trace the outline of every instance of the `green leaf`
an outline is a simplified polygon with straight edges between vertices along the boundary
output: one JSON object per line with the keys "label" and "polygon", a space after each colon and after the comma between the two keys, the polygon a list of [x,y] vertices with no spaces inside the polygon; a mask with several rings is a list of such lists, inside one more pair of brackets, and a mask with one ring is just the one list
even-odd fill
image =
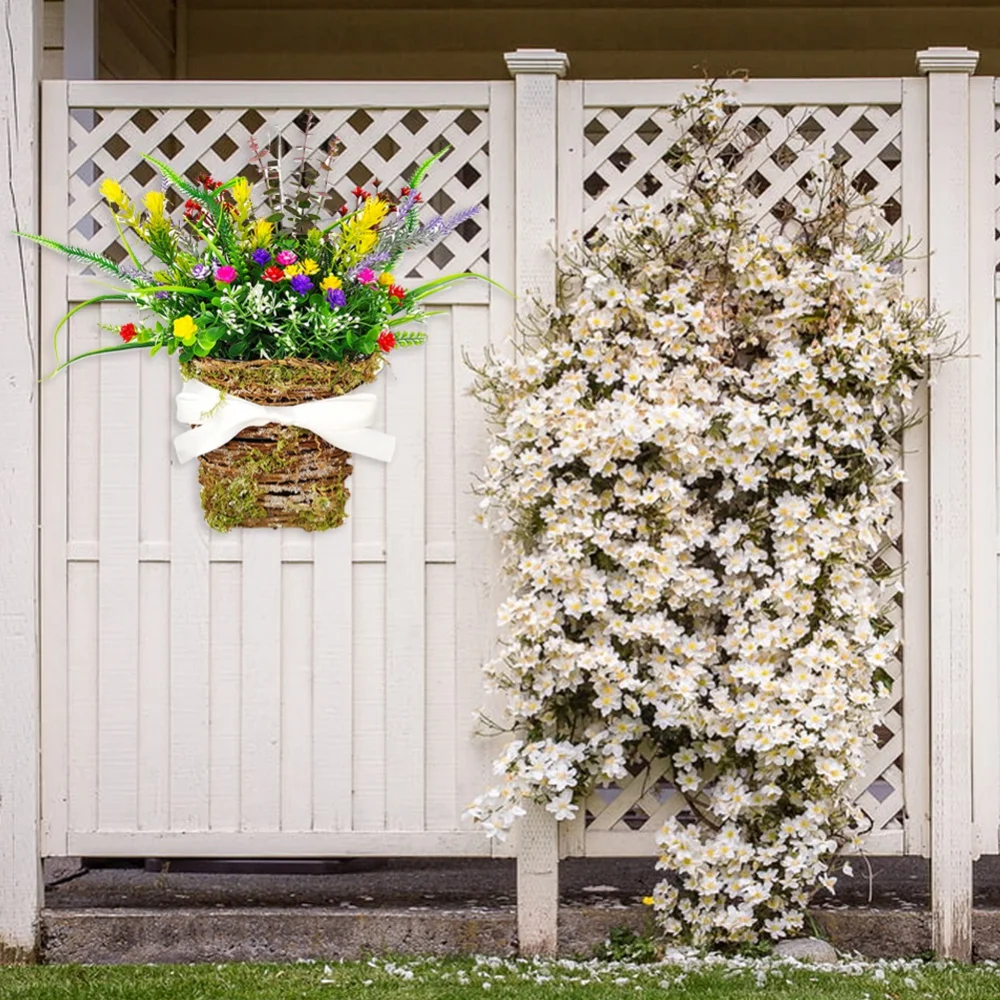
{"label": "green leaf", "polygon": [[143,286],[132,289],[126,294],[129,296],[135,295],[154,294],[161,292],[169,292],[190,294],[206,298],[211,298],[213,293],[209,290],[198,289],[177,285],[159,285],[155,286]]}
{"label": "green leaf", "polygon": [[[188,197],[200,202],[209,208],[217,223],[224,209],[217,195],[213,192],[209,192],[193,184],[166,164],[147,154],[141,154],[144,159],[156,166],[162,175],[181,192],[185,193]],[[218,190],[225,190],[233,181],[221,186]]]}
{"label": "green leaf", "polygon": [[417,189],[429,170],[431,166],[452,150],[450,145],[428,158],[419,166],[410,179],[409,185],[413,190]]}
{"label": "green leaf", "polygon": [[485,275],[471,272],[444,276],[427,282],[408,291],[404,300],[404,305],[414,301],[419,301],[456,282],[472,278],[484,281],[506,293],[513,295],[509,290],[494,280]]}
{"label": "green leaf", "polygon": [[58,335],[63,326],[78,312],[90,305],[106,301],[130,301],[129,294],[123,292],[96,296],[81,303],[66,313],[59,322],[53,334],[53,353],[58,363],[59,358],[58,345]]}
{"label": "green leaf", "polygon": [[127,343],[123,343],[90,350],[74,356],[59,364],[48,376],[50,378],[71,364],[84,358],[92,356],[128,350],[143,349],[150,349],[151,345],[148,343],[139,343],[133,340]]}
{"label": "green leaf", "polygon": [[63,254],[71,258],[80,260],[93,265],[123,280],[134,282],[134,278],[121,270],[118,264],[103,255],[84,249],[61,243],[46,237],[15,231],[14,235],[30,240],[46,248]]}

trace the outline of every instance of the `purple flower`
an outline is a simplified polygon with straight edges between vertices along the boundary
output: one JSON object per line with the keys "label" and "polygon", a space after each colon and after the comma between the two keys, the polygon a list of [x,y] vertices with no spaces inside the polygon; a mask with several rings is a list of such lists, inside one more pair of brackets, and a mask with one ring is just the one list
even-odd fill
{"label": "purple flower", "polygon": [[327,289],[326,297],[327,302],[331,308],[338,308],[346,305],[346,297],[343,289],[331,289]]}
{"label": "purple flower", "polygon": [[154,293],[154,298],[161,300],[167,299],[169,296],[169,292],[162,291]]}
{"label": "purple flower", "polygon": [[312,280],[306,274],[297,274],[291,278],[290,283],[292,290],[301,295],[305,295],[314,288]]}
{"label": "purple flower", "polygon": [[374,283],[376,279],[375,273],[368,267],[359,269],[355,276],[355,280],[360,283],[365,285]]}
{"label": "purple flower", "polygon": [[191,270],[191,276],[197,280],[205,279],[211,273],[211,269],[208,264],[201,263],[193,266]]}
{"label": "purple flower", "polygon": [[297,260],[297,256],[294,251],[286,250],[280,250],[275,255],[275,260],[277,264],[284,267],[294,264]]}
{"label": "purple flower", "polygon": [[255,250],[251,256],[254,263],[262,267],[268,264],[271,258],[270,252],[262,248],[260,248]]}
{"label": "purple flower", "polygon": [[215,280],[220,283],[227,284],[231,284],[238,276],[235,267],[228,265],[219,266],[215,271]]}

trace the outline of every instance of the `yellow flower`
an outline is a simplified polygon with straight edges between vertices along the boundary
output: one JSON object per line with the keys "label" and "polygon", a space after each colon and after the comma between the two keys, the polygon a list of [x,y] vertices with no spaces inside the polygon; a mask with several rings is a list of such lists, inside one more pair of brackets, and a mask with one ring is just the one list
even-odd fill
{"label": "yellow flower", "polygon": [[363,208],[356,218],[357,227],[363,229],[369,229],[378,225],[385,217],[390,209],[387,202],[375,197],[371,197],[366,200]]}
{"label": "yellow flower", "polygon": [[237,206],[241,206],[250,200],[251,186],[247,178],[241,176],[236,178],[231,188],[232,193]]}
{"label": "yellow flower", "polygon": [[163,217],[165,206],[165,195],[159,191],[150,191],[145,196],[143,200],[144,205],[154,219]]}
{"label": "yellow flower", "polygon": [[324,291],[334,289],[338,289],[342,287],[342,282],[340,278],[331,274],[323,279],[320,284],[320,288]]}
{"label": "yellow flower", "polygon": [[252,239],[255,247],[265,247],[269,245],[272,239],[274,230],[274,223],[262,219],[260,220],[255,220]]}
{"label": "yellow flower", "polygon": [[110,178],[106,178],[100,186],[100,192],[103,197],[109,201],[119,205],[124,205],[129,200],[118,182]]}
{"label": "yellow flower", "polygon": [[318,264],[313,258],[306,258],[302,263],[302,272],[307,275],[315,275],[320,269]]}
{"label": "yellow flower", "polygon": [[652,896],[647,896],[643,898],[642,903],[645,905],[650,906],[654,905],[655,901]]}
{"label": "yellow flower", "polygon": [[286,278],[290,278],[303,273],[303,265],[296,263],[285,267],[284,272]]}
{"label": "yellow flower", "polygon": [[190,315],[176,318],[173,323],[173,335],[185,345],[190,347],[195,342],[198,329],[197,325]]}
{"label": "yellow flower", "polygon": [[394,276],[388,272],[383,272],[379,275],[378,282],[380,285],[388,287],[394,284]]}

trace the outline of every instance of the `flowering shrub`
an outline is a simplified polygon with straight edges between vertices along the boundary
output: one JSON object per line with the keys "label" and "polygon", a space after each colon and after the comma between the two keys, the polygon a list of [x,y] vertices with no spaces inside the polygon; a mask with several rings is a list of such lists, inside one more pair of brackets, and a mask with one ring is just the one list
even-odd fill
{"label": "flowering shrub", "polygon": [[[204,175],[194,183],[149,156],[169,186],[186,198],[179,220],[171,219],[164,191],[150,191],[137,206],[118,182],[106,178],[99,190],[109,204],[129,261],[121,264],[105,256],[28,234],[18,234],[98,268],[126,285],[123,291],[97,296],[77,308],[103,301],[129,301],[151,317],[143,324],[129,322],[117,329],[122,341],[79,356],[139,348],[177,353],[182,364],[200,356],[237,360],[300,358],[339,362],[424,342],[424,332],[406,328],[421,324],[425,314],[420,301],[445,285],[471,275],[448,275],[405,290],[391,272],[405,251],[438,242],[477,211],[477,206],[423,224],[419,218],[419,185],[438,154],[423,163],[398,195],[355,188],[355,208],[344,207],[320,229],[321,214],[329,205],[329,190],[311,188],[320,174],[304,160],[297,173],[299,183],[286,193],[277,170],[255,145],[254,159],[264,178],[263,215],[255,211],[252,184],[242,175],[223,184]],[[155,258],[151,264],[140,263],[129,242],[130,236],[144,243]]]}
{"label": "flowering shrub", "polygon": [[742,183],[730,169],[743,132],[729,126],[734,109],[725,93],[710,85],[674,108],[681,136],[669,154],[678,186],[661,207],[615,208],[601,234],[562,253],[558,304],[540,312],[515,359],[487,358],[477,388],[493,419],[492,446],[480,490],[483,519],[502,538],[511,593],[501,608],[502,652],[485,670],[492,684],[504,691],[515,737],[495,766],[501,781],[476,800],[469,812],[492,836],[502,836],[533,798],[562,820],[573,817],[590,788],[622,780],[650,754],[669,761],[668,777],[688,805],[659,832],[660,867],[669,873],[650,897],[664,932],[700,943],[786,937],[802,928],[804,907],[818,884],[833,888],[830,864],[839,848],[862,831],[847,788],[863,772],[896,643],[883,608],[898,586],[877,567],[901,474],[899,433],[938,333],[938,322],[902,295],[902,248],[886,243],[884,222],[863,204],[853,204],[835,169],[811,177],[805,203],[774,233],[752,222]]}

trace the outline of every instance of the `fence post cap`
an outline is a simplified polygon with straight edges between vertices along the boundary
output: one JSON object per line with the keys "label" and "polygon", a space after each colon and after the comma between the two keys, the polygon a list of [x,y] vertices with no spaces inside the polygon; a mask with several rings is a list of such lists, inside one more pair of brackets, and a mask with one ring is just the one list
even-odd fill
{"label": "fence post cap", "polygon": [[979,58],[979,52],[960,46],[935,46],[916,52],[916,64],[919,72],[923,74],[934,72],[946,72],[971,74],[975,71]]}
{"label": "fence post cap", "polygon": [[509,72],[513,77],[523,73],[538,74],[554,74],[560,77],[565,75],[569,66],[569,57],[567,53],[553,49],[531,48],[520,48],[512,52],[505,53],[504,58]]}

